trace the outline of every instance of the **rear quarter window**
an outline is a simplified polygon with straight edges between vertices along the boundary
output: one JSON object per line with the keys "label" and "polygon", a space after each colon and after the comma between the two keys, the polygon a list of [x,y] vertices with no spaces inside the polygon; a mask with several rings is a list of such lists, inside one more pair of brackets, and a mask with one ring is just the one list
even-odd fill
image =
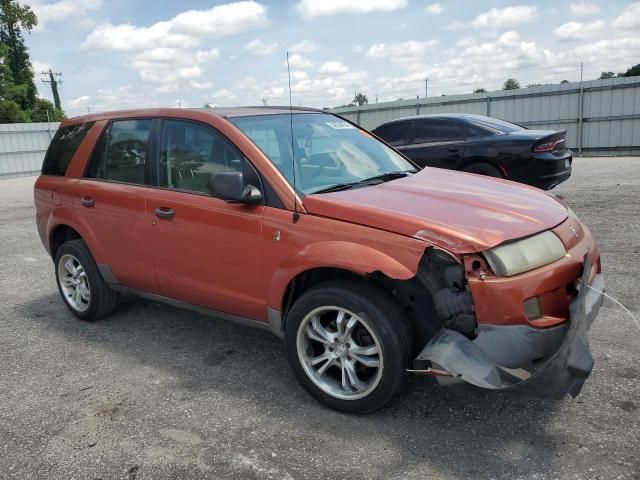
{"label": "rear quarter window", "polygon": [[42,175],[49,175],[64,176],[72,157],[84,139],[89,130],[94,125],[94,121],[85,123],[59,128],[51,142],[44,159],[42,170]]}

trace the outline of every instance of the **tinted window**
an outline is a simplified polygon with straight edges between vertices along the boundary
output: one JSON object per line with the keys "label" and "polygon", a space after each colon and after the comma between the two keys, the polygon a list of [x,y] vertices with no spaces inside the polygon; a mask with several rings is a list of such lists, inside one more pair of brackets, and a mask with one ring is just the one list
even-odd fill
{"label": "tinted window", "polygon": [[502,132],[509,132],[516,131],[525,130],[525,128],[520,126],[500,119],[488,117],[474,117],[470,118],[470,122],[482,127],[486,127]]}
{"label": "tinted window", "polygon": [[106,129],[93,155],[90,163],[84,177],[136,184],[145,184],[148,142],[152,119],[135,120],[121,120],[112,122]]}
{"label": "tinted window", "polygon": [[465,132],[461,127],[447,123],[441,122],[434,122],[422,121],[418,123],[414,140],[414,143],[423,143],[458,140],[465,138]]}
{"label": "tinted window", "polygon": [[472,123],[466,125],[469,137],[478,138],[487,136],[495,134],[495,130],[488,130],[485,128],[479,126]]}
{"label": "tinted window", "polygon": [[191,122],[168,120],[163,123],[160,152],[160,186],[202,193],[208,193],[207,185],[210,175],[225,171],[243,171],[244,163],[244,157],[230,142],[212,128],[207,126]]}
{"label": "tinted window", "polygon": [[55,175],[64,176],[71,159],[82,142],[90,128],[93,126],[94,122],[86,123],[59,128],[51,142],[44,159],[42,170],[42,175]]}
{"label": "tinted window", "polygon": [[392,145],[401,145],[405,144],[408,131],[411,125],[411,122],[402,122],[400,123],[396,123],[380,126],[375,130],[375,134],[386,141],[388,143]]}

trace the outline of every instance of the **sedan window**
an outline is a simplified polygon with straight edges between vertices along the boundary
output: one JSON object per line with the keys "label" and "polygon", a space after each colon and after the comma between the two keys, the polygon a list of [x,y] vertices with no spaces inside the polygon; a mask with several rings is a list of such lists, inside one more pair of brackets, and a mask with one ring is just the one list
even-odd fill
{"label": "sedan window", "polygon": [[374,133],[391,145],[396,146],[404,145],[406,142],[406,137],[411,125],[411,122],[400,122],[381,126],[375,129]]}
{"label": "sedan window", "polygon": [[460,127],[443,122],[431,122],[423,121],[418,123],[414,140],[414,143],[423,143],[449,141],[463,139],[465,138],[464,130]]}

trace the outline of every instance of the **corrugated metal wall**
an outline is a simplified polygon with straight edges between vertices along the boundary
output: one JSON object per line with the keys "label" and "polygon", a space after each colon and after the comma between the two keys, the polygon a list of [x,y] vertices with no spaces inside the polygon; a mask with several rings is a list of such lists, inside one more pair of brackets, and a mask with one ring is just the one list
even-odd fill
{"label": "corrugated metal wall", "polygon": [[0,124],[0,179],[9,177],[31,175],[40,171],[46,150],[60,123],[50,123],[6,124]]}
{"label": "corrugated metal wall", "polygon": [[627,77],[534,87],[522,89],[484,93],[414,99],[367,105],[360,107],[343,107],[332,110],[369,129],[391,120],[413,115],[451,112],[487,115],[520,124],[529,128],[542,129],[567,130],[567,145],[578,153],[593,155],[640,155],[640,77]]}

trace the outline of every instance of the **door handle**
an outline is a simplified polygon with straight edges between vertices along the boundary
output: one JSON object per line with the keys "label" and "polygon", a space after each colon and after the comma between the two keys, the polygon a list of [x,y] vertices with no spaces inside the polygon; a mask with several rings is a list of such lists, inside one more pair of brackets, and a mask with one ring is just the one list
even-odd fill
{"label": "door handle", "polygon": [[95,198],[86,196],[85,196],[81,198],[81,204],[86,207],[91,207],[95,206]]}
{"label": "door handle", "polygon": [[174,217],[175,213],[173,209],[165,207],[157,207],[155,211],[156,216],[161,219],[169,219]]}

